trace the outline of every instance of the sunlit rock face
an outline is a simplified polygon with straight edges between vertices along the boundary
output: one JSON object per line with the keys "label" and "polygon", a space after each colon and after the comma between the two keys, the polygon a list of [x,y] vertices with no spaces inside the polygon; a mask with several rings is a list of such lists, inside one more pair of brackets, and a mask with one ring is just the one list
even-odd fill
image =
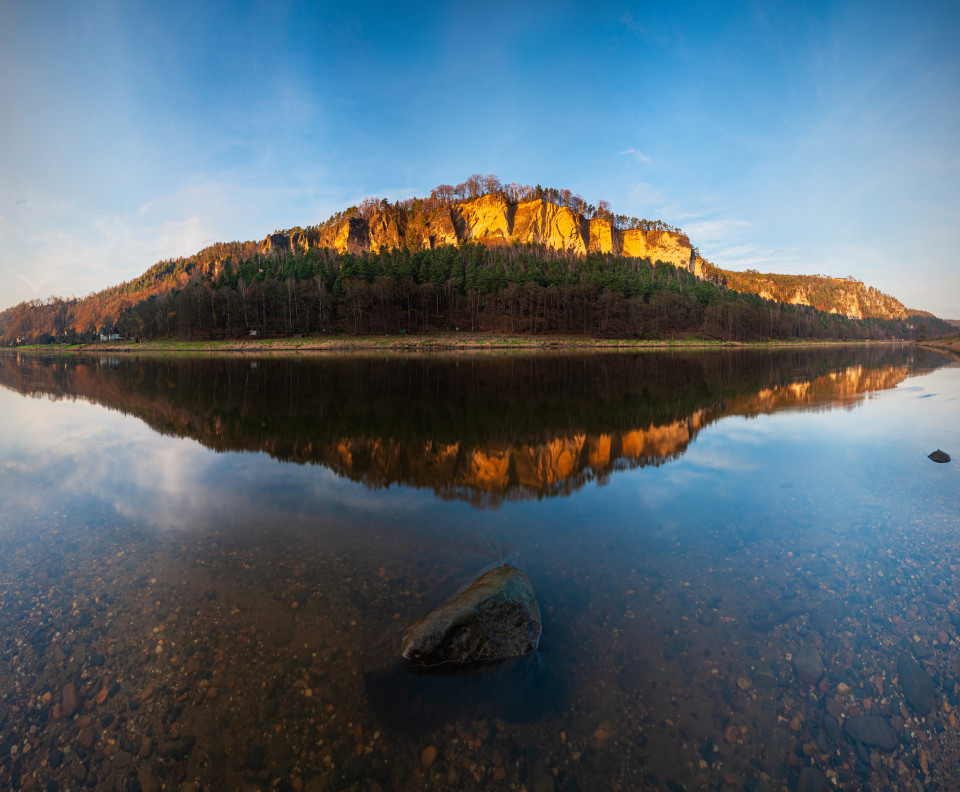
{"label": "sunlit rock face", "polygon": [[589,251],[593,253],[623,255],[623,233],[615,228],[608,220],[597,218],[589,221]]}
{"label": "sunlit rock face", "polygon": [[622,232],[623,238],[622,255],[630,257],[649,258],[653,261],[659,260],[673,264],[679,267],[688,268],[691,262],[692,248],[689,240],[686,236],[672,232],[655,230],[645,231],[641,229],[628,229]]}
{"label": "sunlit rock face", "polygon": [[501,195],[486,195],[466,204],[456,206],[454,221],[460,240],[497,245],[511,242],[511,207]]}
{"label": "sunlit rock face", "polygon": [[405,213],[375,211],[369,218],[351,217],[330,228],[322,229],[312,243],[302,232],[288,238],[281,234],[268,237],[260,246],[262,252],[317,247],[328,247],[355,254],[404,247],[415,249],[474,243],[492,246],[519,244],[535,244],[580,255],[591,253],[622,255],[663,261],[692,270],[692,248],[687,236],[671,231],[619,230],[608,219],[598,218],[590,220],[566,207],[538,199],[513,204],[497,193],[429,211],[412,224]]}
{"label": "sunlit rock face", "polygon": [[542,244],[553,249],[570,251],[579,255],[585,254],[587,247],[585,230],[586,224],[581,217],[565,207],[560,207],[540,199],[521,203],[517,205],[510,241],[527,244]]}
{"label": "sunlit rock face", "polygon": [[524,572],[508,564],[489,571],[473,582],[470,587],[410,626],[402,638],[401,654],[404,658],[426,666],[434,666],[449,663],[463,664],[519,657],[537,648],[542,631],[540,611],[531,582]]}

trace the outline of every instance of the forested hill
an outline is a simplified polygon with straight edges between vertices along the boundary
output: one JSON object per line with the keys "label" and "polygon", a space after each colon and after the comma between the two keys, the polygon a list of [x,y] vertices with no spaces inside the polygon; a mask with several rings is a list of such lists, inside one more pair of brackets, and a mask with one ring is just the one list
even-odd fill
{"label": "forested hill", "polygon": [[802,337],[900,338],[947,333],[941,320],[905,309],[899,302],[856,281],[818,276],[776,276],[724,271],[705,261],[683,232],[662,222],[616,215],[604,200],[592,205],[567,190],[500,183],[496,177],[476,175],[456,186],[440,185],[428,198],[392,203],[371,198],[315,226],[278,231],[259,242],[219,243],[192,256],[157,263],[136,280],[78,299],[25,302],[0,314],[0,344],[79,340],[117,333],[124,337],[180,336],[198,338],[326,332],[410,332],[460,328],[491,331],[576,333],[641,337],[695,334],[731,339]]}

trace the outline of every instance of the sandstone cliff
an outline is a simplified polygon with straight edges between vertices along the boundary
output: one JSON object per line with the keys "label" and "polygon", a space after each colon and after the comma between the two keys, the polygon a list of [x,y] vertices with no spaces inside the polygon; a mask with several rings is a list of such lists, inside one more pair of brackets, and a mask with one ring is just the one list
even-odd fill
{"label": "sandstone cliff", "polygon": [[301,253],[314,246],[356,255],[403,247],[415,250],[472,243],[488,246],[535,245],[580,256],[587,254],[607,254],[665,262],[689,271],[699,278],[778,302],[803,305],[854,318],[902,319],[913,313],[893,298],[855,280],[817,276],[766,275],[751,271],[742,272],[720,269],[701,257],[687,236],[675,230],[659,230],[655,228],[619,228],[606,217],[588,218],[564,206],[542,199],[511,201],[498,191],[468,201],[452,202],[427,210],[411,210],[373,201],[362,215],[354,209],[319,227],[270,235],[258,245],[263,254]]}
{"label": "sandstone cliff", "polygon": [[612,254],[663,261],[693,271],[696,257],[688,237],[678,232],[662,230],[618,229],[608,219],[596,218],[590,220],[566,207],[539,199],[512,203],[499,193],[482,196],[470,201],[434,209],[414,218],[402,210],[385,208],[366,217],[356,216],[343,218],[331,225],[309,232],[280,233],[269,236],[259,244],[262,253],[285,251],[296,252],[315,247],[328,247],[342,253],[358,254],[402,247],[417,249],[472,243],[493,246],[516,244],[534,244],[579,255],[589,253]]}

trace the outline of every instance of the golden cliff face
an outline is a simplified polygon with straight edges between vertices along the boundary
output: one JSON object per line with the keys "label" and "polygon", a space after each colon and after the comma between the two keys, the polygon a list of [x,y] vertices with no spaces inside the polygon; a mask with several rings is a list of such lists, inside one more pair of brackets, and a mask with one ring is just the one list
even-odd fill
{"label": "golden cliff face", "polygon": [[539,199],[513,204],[499,194],[490,194],[467,202],[432,210],[411,225],[406,215],[395,211],[376,212],[368,218],[350,217],[310,238],[302,231],[292,235],[274,234],[259,244],[263,253],[304,250],[314,246],[335,248],[340,253],[358,254],[401,247],[430,248],[471,243],[493,246],[515,244],[535,244],[580,255],[591,253],[622,255],[662,261],[690,269],[693,256],[689,239],[681,234],[665,231],[619,230],[606,218],[589,220],[565,207]]}
{"label": "golden cliff face", "polygon": [[511,241],[522,243],[542,244],[554,249],[570,251],[580,255],[586,253],[589,235],[588,226],[582,218],[566,207],[562,207],[540,200],[518,203],[512,230]]}

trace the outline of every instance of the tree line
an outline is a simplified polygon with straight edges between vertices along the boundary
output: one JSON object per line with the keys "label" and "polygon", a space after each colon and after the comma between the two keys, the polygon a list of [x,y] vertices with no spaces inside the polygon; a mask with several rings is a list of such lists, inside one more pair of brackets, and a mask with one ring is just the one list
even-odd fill
{"label": "tree line", "polygon": [[[53,300],[24,303],[0,315],[0,341],[5,344],[81,341],[115,333],[126,339],[173,337],[194,340],[340,333],[397,334],[460,330],[500,333],[568,334],[645,339],[690,335],[730,341],[795,338],[892,340],[949,334],[954,329],[935,317],[913,316],[903,320],[853,319],[804,306],[769,301],[700,278],[668,263],[603,254],[578,255],[537,245],[490,247],[474,244],[417,251],[401,248],[356,256],[326,248],[265,253],[234,243],[207,255],[161,263],[140,279],[83,300]],[[101,300],[100,321],[93,320],[89,300]],[[150,281],[162,283],[159,293],[148,293]]]}

